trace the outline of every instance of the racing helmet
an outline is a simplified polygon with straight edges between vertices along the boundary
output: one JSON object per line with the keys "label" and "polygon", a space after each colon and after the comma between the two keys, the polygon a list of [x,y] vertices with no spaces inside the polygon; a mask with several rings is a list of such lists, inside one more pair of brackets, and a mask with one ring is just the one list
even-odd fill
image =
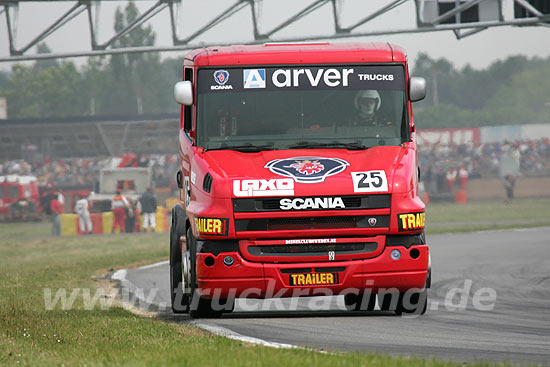
{"label": "racing helmet", "polygon": [[377,90],[360,90],[356,95],[354,101],[355,108],[358,110],[361,115],[368,116],[372,115],[380,109],[381,103],[381,98]]}

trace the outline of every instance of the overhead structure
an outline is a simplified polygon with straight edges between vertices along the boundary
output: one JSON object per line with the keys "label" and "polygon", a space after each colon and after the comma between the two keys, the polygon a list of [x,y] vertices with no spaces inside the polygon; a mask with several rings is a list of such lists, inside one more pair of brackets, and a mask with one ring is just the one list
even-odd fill
{"label": "overhead structure", "polygon": [[[263,26],[272,14],[264,9],[279,4],[281,0],[227,0],[227,6],[219,9],[209,9],[205,24],[189,30],[187,14],[196,14],[188,10],[197,0],[137,0],[141,3],[149,3],[147,9],[123,29],[100,42],[98,35],[100,4],[111,0],[0,0],[0,15],[5,17],[5,31],[0,28],[0,39],[6,37],[9,44],[9,57],[1,57],[0,61],[16,61],[143,52],[158,52],[183,50],[214,45],[224,46],[214,39],[205,40],[201,37],[214,28],[226,29],[226,33],[235,34],[235,40],[226,43],[254,44],[270,42],[293,42],[439,31],[452,31],[459,39],[492,27],[508,25],[525,26],[550,26],[550,0],[395,0],[378,2],[370,1],[356,1],[352,4],[343,0],[304,0],[302,8],[288,12],[281,21],[267,29]],[[52,3],[62,1],[73,5],[42,31],[25,44],[19,45],[16,38],[20,4]],[[74,19],[84,12],[86,16],[89,30],[76,33],[92,41],[89,50],[67,53],[29,54],[29,50]],[[114,48],[116,41],[139,26],[165,12],[169,13],[172,44],[161,46]],[[326,26],[317,34],[301,34],[295,31],[291,37],[282,35],[282,31],[313,14],[326,14],[329,9],[332,19],[323,19]],[[416,9],[416,26],[399,28],[392,20],[384,22],[383,28],[371,29],[370,25],[383,16],[405,6],[407,10]],[[245,13],[250,24],[251,34],[238,34],[230,20]],[[361,15],[358,20],[346,23],[345,14]],[[278,6],[277,11],[284,12],[285,6]],[[375,3],[381,5],[377,9]],[[415,17],[411,11],[411,19]]]}

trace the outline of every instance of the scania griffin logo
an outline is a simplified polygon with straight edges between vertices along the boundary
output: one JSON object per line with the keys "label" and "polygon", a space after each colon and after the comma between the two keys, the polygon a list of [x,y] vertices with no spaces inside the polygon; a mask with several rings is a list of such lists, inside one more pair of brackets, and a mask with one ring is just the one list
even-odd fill
{"label": "scania griffin logo", "polygon": [[302,183],[317,183],[324,182],[327,177],[337,174],[345,170],[350,164],[344,160],[337,158],[313,157],[294,157],[292,158],[280,159],[272,160],[264,166],[276,174],[292,178],[295,182]]}
{"label": "scania griffin logo", "polygon": [[225,85],[229,79],[229,72],[225,70],[218,70],[214,72],[214,78],[218,85]]}
{"label": "scania griffin logo", "polygon": [[229,79],[229,72],[225,70],[218,70],[214,72],[213,76],[217,84],[218,85],[211,85],[210,88],[212,90],[229,90],[233,89],[233,86],[228,84],[226,85]]}
{"label": "scania griffin logo", "polygon": [[345,209],[345,205],[341,197],[317,197],[313,198],[285,198],[280,200],[280,210],[300,210],[323,209]]}

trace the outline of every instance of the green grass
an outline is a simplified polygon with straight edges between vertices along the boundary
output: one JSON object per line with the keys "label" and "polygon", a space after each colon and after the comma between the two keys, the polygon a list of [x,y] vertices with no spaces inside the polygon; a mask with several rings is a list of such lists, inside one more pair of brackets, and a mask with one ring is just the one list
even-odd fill
{"label": "green grass", "polygon": [[470,202],[466,204],[444,203],[430,203],[426,209],[426,232],[430,234],[450,232],[464,232],[484,230],[519,228],[524,228],[550,225],[550,198],[540,198],[538,199],[520,199],[509,202],[501,201],[484,201]]}
{"label": "green grass", "polygon": [[[49,236],[49,225],[45,223],[0,224],[0,365],[20,365],[86,365],[90,366],[113,365],[143,366],[147,365],[205,365],[234,366],[267,365],[302,366],[306,365],[325,366],[456,366],[460,365],[441,361],[391,357],[377,354],[347,353],[328,354],[307,350],[278,350],[264,347],[245,345],[240,342],[209,334],[185,323],[170,322],[161,319],[137,316],[119,307],[103,310],[98,306],[91,310],[84,310],[82,297],[78,297],[72,309],[63,311],[59,306],[50,312],[45,309],[44,288],[51,288],[53,293],[59,288],[66,288],[69,294],[73,288],[92,288],[92,295],[95,288],[104,286],[106,282],[93,277],[115,269],[166,260],[168,255],[167,234],[141,234],[117,236],[102,236],[55,238]],[[545,223],[549,217],[550,199],[517,201],[511,204],[495,203],[473,203],[465,205],[445,204],[433,204],[428,207],[428,229],[431,223],[445,223],[451,220],[462,222],[453,228],[479,228],[468,222],[479,222],[481,227],[497,221],[524,220]]]}

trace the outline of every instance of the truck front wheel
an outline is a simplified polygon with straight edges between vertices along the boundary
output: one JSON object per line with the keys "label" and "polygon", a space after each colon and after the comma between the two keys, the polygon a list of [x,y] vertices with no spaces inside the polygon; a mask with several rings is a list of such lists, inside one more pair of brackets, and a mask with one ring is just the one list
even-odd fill
{"label": "truck front wheel", "polygon": [[214,300],[201,297],[198,291],[198,285],[196,271],[196,255],[197,245],[196,240],[192,232],[191,228],[188,228],[186,237],[188,254],[183,255],[189,259],[189,288],[190,293],[188,296],[190,301],[189,306],[189,313],[192,318],[217,318],[221,316],[223,312],[231,312],[233,304],[227,304],[228,300],[217,300],[216,304],[212,301]]}
{"label": "truck front wheel", "polygon": [[189,301],[188,295],[184,293],[184,288],[187,286],[183,284],[182,273],[182,254],[180,244],[180,237],[185,234],[185,214],[180,207],[174,207],[172,210],[172,219],[170,231],[170,288],[172,311],[177,314],[187,313]]}

